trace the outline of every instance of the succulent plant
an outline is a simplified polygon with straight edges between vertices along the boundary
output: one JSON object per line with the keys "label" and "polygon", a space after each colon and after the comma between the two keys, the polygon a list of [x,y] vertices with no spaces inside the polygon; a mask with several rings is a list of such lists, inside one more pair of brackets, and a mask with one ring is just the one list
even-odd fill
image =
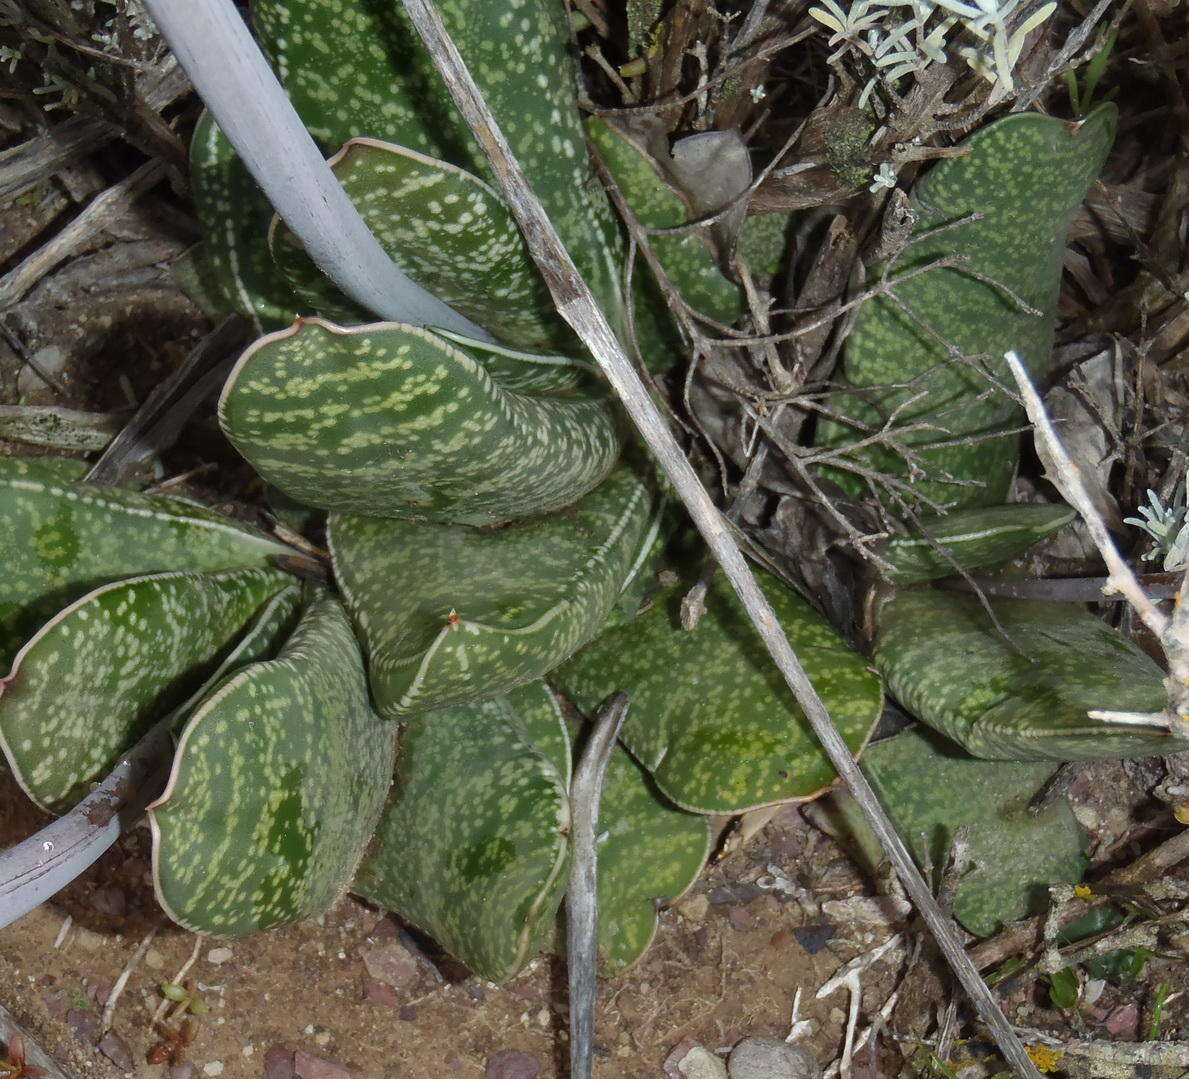
{"label": "succulent plant", "polygon": [[[547,295],[480,156],[399,9],[361,0],[255,0],[254,26],[292,100],[381,244],[410,277],[467,314],[492,340],[397,322],[376,322],[324,278],[267,204],[209,116],[200,122],[193,142],[194,192],[208,237],[185,271],[212,310],[244,312],[266,333],[242,357],[220,396],[219,418],[230,441],[281,492],[329,516],[329,582],[298,583],[287,545],[191,502],[86,484],[73,463],[0,461],[0,547],[17,554],[0,588],[0,659],[13,668],[0,685],[0,740],[20,783],[41,805],[64,810],[150,731],[177,735],[167,787],[151,808],[154,879],[162,905],[181,925],[218,936],[251,933],[320,913],[349,887],[427,930],[480,975],[503,981],[552,941],[568,855],[568,793],[573,744],[583,739],[544,678],[589,712],[613,689],[627,688],[634,702],[603,798],[600,947],[607,973],[628,967],[652,939],[657,901],[676,899],[697,876],[708,850],[707,815],[814,797],[837,778],[724,586],[712,582],[699,627],[674,626],[675,590],[646,596],[665,536],[660,485],[628,452],[618,410]],[[1012,117],[975,136],[971,156],[936,167],[917,195],[923,231],[908,259],[916,267],[941,251],[930,231],[976,209],[986,215],[945,232],[981,277],[953,268],[922,275],[902,293],[920,317],[980,355],[1008,342],[1044,367],[1065,226],[1110,143],[1111,116],[1096,112],[1077,134],[1051,117]],[[438,5],[541,197],[613,322],[628,322],[618,276],[624,245],[586,154],[560,9],[550,0],[491,4],[444,0]],[[856,389],[888,377],[881,361],[933,381],[931,403],[955,434],[993,432],[995,441],[921,451],[953,475],[990,479],[969,512],[923,523],[930,537],[897,536],[886,553],[905,583],[1009,558],[1069,517],[1064,507],[979,508],[1002,499],[1015,461],[1015,415],[969,367],[935,369],[937,347],[882,298],[864,307],[845,372]],[[874,655],[887,684],[919,714],[978,755],[1081,755],[1083,742],[1043,709],[1068,669],[1050,662],[994,715],[968,711],[992,691],[952,664],[950,636],[960,630],[1001,679],[1015,676],[1002,644],[958,600],[906,590],[887,604]],[[782,583],[767,577],[763,587],[854,751],[865,745],[882,705],[881,681],[831,627]],[[686,298],[728,322],[743,309],[738,292],[696,236],[659,245],[662,263]],[[613,131],[595,129],[593,139],[643,218],[680,225],[690,209]],[[673,334],[647,291],[633,315],[650,366],[668,365]],[[1092,637],[1150,689],[1150,675],[1111,630],[1083,628],[1073,647]],[[782,237],[782,222],[743,228],[740,241],[770,259]],[[1151,751],[1150,739],[1119,736],[1100,743],[1116,755]],[[843,408],[865,423],[875,407],[856,391]],[[1011,624],[1023,638],[1039,623],[1031,608]],[[983,279],[994,276],[1030,305],[1028,311]]]}

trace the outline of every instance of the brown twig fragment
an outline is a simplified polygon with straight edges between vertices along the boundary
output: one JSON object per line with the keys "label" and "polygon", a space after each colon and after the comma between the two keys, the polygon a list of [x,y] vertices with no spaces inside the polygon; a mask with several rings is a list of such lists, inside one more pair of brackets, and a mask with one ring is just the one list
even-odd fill
{"label": "brown twig fragment", "polygon": [[942,952],[993,1035],[1009,1066],[1023,1079],[1039,1079],[1039,1073],[992,994],[965,953],[955,922],[942,910],[834,724],[746,562],[729,525],[706,490],[648,393],[536,196],[449,35],[432,0],[403,0],[404,5],[461,113],[485,153],[560,314],[572,326],[597,362],[706,540],[832,762],[865,815]]}

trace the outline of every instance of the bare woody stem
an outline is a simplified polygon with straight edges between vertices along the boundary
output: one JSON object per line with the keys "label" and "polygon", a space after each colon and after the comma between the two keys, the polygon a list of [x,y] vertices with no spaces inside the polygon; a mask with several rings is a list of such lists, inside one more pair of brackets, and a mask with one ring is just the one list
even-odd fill
{"label": "bare woody stem", "polygon": [[442,22],[432,0],[402,0],[459,109],[487,155],[502,190],[562,316],[573,327],[596,360],[667,475],[739,597],[773,659],[827,753],[880,840],[887,855],[946,958],[993,1035],[1006,1061],[1021,1079],[1039,1079],[1039,1073],[995,999],[966,954],[954,921],[942,910],[828,714],[734,540],[731,528],[706,491],[640,380],[528,182]]}
{"label": "bare woody stem", "polygon": [[344,293],[384,319],[445,328],[481,340],[491,340],[490,335],[407,277],[389,258],[343,190],[279,84],[231,0],[147,0],[144,5],[228,139],[279,214],[314,261]]}

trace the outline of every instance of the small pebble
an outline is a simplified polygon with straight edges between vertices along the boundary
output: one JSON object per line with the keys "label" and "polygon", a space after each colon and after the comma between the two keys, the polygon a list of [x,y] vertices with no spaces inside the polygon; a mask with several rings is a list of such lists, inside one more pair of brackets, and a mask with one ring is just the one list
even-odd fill
{"label": "small pebble", "polygon": [[319,1031],[314,1038],[315,1043],[321,1047],[326,1046],[330,1040],[330,1033],[327,1031]]}
{"label": "small pebble", "polygon": [[233,955],[232,949],[224,946],[211,949],[207,954],[207,961],[214,965],[219,965],[231,959]]}
{"label": "small pebble", "polygon": [[209,1076],[217,1076],[221,1075],[224,1069],[224,1064],[220,1061],[216,1060],[206,1063],[203,1067],[204,1073]]}
{"label": "small pebble", "polygon": [[84,927],[79,927],[76,932],[75,937],[75,941],[79,947],[89,951],[97,951],[105,945],[105,938],[101,935]]}
{"label": "small pebble", "polygon": [[702,1046],[695,1046],[678,1062],[677,1067],[678,1072],[687,1079],[728,1079],[727,1068],[717,1056]]}
{"label": "small pebble", "polygon": [[164,969],[165,963],[165,959],[164,955],[154,948],[150,948],[145,954],[144,959],[145,964],[150,968],[156,970]]}
{"label": "small pebble", "polygon": [[709,905],[709,901],[704,893],[693,896],[679,904],[677,911],[688,921],[696,925],[701,924],[707,916]]}
{"label": "small pebble", "polygon": [[821,1067],[813,1056],[805,1049],[777,1038],[765,1037],[750,1037],[742,1040],[734,1048],[729,1059],[729,1079],[821,1079]]}

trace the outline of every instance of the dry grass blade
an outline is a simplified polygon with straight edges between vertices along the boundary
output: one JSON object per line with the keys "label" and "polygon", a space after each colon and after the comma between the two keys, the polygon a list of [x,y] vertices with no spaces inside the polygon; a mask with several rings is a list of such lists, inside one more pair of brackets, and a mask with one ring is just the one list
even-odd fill
{"label": "dry grass blade", "polygon": [[129,422],[111,442],[84,478],[90,483],[118,484],[127,480],[137,465],[172,445],[195,409],[222,385],[241,347],[247,343],[249,326],[246,319],[233,315],[219,323],[190,353],[177,369],[156,386]]}
{"label": "dry grass blade", "polygon": [[955,923],[939,906],[905,846],[831,720],[745,560],[729,526],[682,451],[623,350],[526,179],[431,0],[404,0],[404,5],[461,112],[488,157],[503,192],[559,310],[591,351],[707,542],[831,760],[864,813],[938,945],[992,1033],[1009,1066],[1023,1079],[1038,1079],[1039,1073],[993,996],[964,951]]}

